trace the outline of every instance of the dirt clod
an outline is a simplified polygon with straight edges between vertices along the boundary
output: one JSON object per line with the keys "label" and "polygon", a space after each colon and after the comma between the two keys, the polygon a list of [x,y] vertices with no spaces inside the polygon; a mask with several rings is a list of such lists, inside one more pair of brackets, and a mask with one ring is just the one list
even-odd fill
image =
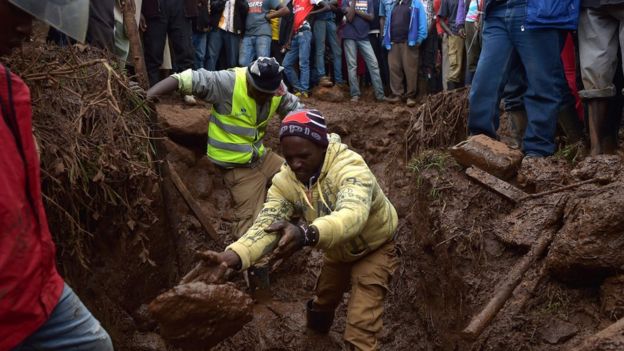
{"label": "dirt clod", "polygon": [[543,340],[550,344],[559,344],[564,342],[568,340],[578,333],[579,329],[575,325],[568,322],[557,319],[553,319],[548,325],[548,326],[541,331],[541,335]]}
{"label": "dirt clod", "polygon": [[334,102],[340,102],[346,100],[346,95],[344,91],[337,86],[329,87],[324,87],[318,86],[312,90],[312,95],[316,98],[323,101]]}
{"label": "dirt clod", "polygon": [[252,312],[253,306],[251,298],[239,290],[232,284],[210,285],[200,282],[194,282],[186,284],[179,285],[160,295],[150,303],[149,311],[159,323],[161,336],[173,344],[187,348],[208,348],[239,331],[245,324],[252,320]]}
{"label": "dirt clod", "polygon": [[521,151],[516,149],[512,149],[502,142],[495,140],[484,135],[477,135],[471,137],[450,149],[451,155],[455,158],[457,162],[467,167],[474,165],[487,172],[503,179],[507,179],[515,174],[523,156]]}
{"label": "dirt clod", "polygon": [[578,284],[589,284],[599,282],[607,276],[620,272],[624,266],[624,211],[624,183],[617,182],[590,193],[585,197],[570,200],[566,206],[565,215],[565,223],[556,237],[547,260],[548,267],[553,275],[565,281]]}

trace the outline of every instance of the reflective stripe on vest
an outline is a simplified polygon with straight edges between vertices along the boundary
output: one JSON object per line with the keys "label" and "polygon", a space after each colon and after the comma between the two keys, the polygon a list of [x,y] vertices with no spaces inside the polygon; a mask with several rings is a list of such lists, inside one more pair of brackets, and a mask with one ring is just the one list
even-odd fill
{"label": "reflective stripe on vest", "polygon": [[229,115],[219,114],[213,106],[208,131],[208,148],[207,155],[214,163],[229,168],[249,164],[265,154],[265,148],[262,142],[268,122],[274,116],[281,101],[281,97],[272,97],[268,115],[266,119],[258,123],[257,109],[256,102],[247,95],[247,68],[234,68],[235,74],[235,81],[232,99],[232,109]]}

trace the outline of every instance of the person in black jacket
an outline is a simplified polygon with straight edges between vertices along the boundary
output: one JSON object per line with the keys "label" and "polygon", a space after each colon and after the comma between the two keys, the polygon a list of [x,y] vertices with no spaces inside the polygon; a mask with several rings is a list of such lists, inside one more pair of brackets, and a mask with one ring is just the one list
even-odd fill
{"label": "person in black jacket", "polygon": [[208,37],[208,48],[206,70],[213,71],[217,69],[217,62],[221,54],[221,50],[225,49],[225,62],[221,64],[222,68],[229,68],[236,67],[238,63],[239,45],[244,31],[248,4],[246,0],[210,0],[210,13],[209,22],[212,28]]}
{"label": "person in black jacket", "polygon": [[163,61],[163,53],[166,39],[168,34],[171,49],[173,68],[177,73],[194,67],[194,50],[191,39],[192,35],[192,29],[191,18],[198,15],[197,0],[144,0],[142,6],[142,14],[145,19],[145,31],[143,35],[143,40],[145,60],[150,85],[156,84],[159,80],[159,70]]}

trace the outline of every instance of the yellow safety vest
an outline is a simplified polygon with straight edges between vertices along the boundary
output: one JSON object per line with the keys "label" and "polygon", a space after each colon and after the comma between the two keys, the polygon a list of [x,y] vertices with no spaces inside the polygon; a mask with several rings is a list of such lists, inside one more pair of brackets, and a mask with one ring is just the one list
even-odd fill
{"label": "yellow safety vest", "polygon": [[235,81],[232,100],[232,109],[229,115],[219,114],[213,106],[208,131],[208,140],[207,155],[210,160],[221,166],[230,168],[247,164],[264,155],[265,148],[262,142],[270,118],[275,115],[281,100],[281,96],[272,97],[268,117],[262,121],[258,121],[257,114],[256,101],[249,97],[247,91],[247,68],[234,68],[235,74]]}

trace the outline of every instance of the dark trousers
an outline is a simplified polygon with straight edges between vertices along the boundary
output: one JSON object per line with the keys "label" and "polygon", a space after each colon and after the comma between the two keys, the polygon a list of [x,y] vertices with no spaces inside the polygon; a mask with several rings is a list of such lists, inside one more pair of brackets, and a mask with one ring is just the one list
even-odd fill
{"label": "dark trousers", "polygon": [[235,34],[218,28],[214,28],[209,32],[208,39],[207,64],[207,70],[212,71],[216,70],[219,68],[228,69],[238,66],[240,35]]}
{"label": "dark trousers", "polygon": [[[388,54],[388,50],[383,47],[381,42],[382,38],[380,34],[369,34],[369,40],[373,49],[379,65],[380,74],[382,82],[385,88],[389,86],[389,77]],[[367,71],[367,80],[371,80],[369,79]]]}
{"label": "dark trousers", "polygon": [[172,0],[161,0],[160,5],[160,12],[159,16],[146,19],[147,27],[143,40],[145,59],[150,85],[156,84],[159,80],[159,70],[162,64],[166,37],[169,36],[169,42],[172,59],[172,64],[174,72],[180,72],[193,67],[194,63],[194,48],[192,44],[192,28],[191,19],[185,16],[184,1]]}
{"label": "dark trousers", "polygon": [[437,57],[442,57],[441,47],[442,39],[435,31],[435,27],[432,27],[434,31],[429,33],[429,34],[421,46],[421,64],[420,75],[426,79],[428,92],[431,94],[442,91],[442,83],[441,66],[438,70],[437,61]]}

